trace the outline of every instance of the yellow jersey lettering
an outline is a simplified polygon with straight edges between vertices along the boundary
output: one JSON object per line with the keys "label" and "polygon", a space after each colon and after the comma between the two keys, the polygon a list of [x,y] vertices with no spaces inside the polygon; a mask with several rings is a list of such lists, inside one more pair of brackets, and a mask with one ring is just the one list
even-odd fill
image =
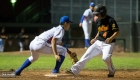
{"label": "yellow jersey lettering", "polygon": [[109,29],[108,26],[107,24],[107,26],[103,25],[101,27],[100,25],[98,29],[99,33],[101,31],[107,31]]}

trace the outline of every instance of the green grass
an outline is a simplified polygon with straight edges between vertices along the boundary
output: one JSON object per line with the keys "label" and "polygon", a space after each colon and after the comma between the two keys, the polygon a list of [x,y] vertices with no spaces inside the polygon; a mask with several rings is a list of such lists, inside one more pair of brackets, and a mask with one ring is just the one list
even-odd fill
{"label": "green grass", "polygon": [[[12,69],[16,69],[20,67],[25,60],[30,56],[30,54],[26,54],[24,55],[23,53],[21,54],[3,53],[0,53],[0,70],[8,70],[12,68]],[[125,53],[131,56],[113,56],[112,58],[114,65],[116,69],[140,69],[140,54],[136,53],[131,54],[127,53]],[[40,55],[39,59],[30,66],[27,68],[25,69],[28,70],[38,70],[53,69],[55,64],[55,57],[52,55],[40,54]],[[106,65],[105,64],[102,60],[101,56],[98,56],[94,58],[89,61],[86,65],[84,69],[92,70],[101,69],[106,69]],[[70,69],[71,65],[72,66],[70,57],[68,56],[67,56],[61,68],[62,69]],[[80,55],[79,58],[81,57]]]}

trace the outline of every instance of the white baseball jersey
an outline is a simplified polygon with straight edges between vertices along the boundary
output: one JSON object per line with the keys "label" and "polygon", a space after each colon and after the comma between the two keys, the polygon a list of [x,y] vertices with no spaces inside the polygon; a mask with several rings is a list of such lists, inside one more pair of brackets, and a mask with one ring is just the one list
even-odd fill
{"label": "white baseball jersey", "polygon": [[89,23],[92,23],[93,19],[93,13],[91,9],[86,9],[83,15],[87,17],[83,20],[86,21]]}
{"label": "white baseball jersey", "polygon": [[54,27],[51,29],[44,32],[38,36],[40,38],[46,41],[48,42],[46,43],[51,43],[52,36],[53,37],[59,39],[57,40],[57,44],[63,43],[62,42],[62,38],[64,35],[64,30],[62,26],[57,26],[59,27]]}

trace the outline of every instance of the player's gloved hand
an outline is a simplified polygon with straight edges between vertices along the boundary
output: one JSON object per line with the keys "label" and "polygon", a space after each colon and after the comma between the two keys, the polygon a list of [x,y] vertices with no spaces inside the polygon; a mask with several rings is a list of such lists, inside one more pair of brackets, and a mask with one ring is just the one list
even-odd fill
{"label": "player's gloved hand", "polygon": [[72,60],[72,64],[76,64],[74,63],[78,62],[77,54],[74,52],[73,51],[70,55],[70,56]]}
{"label": "player's gloved hand", "polygon": [[89,42],[92,44],[97,40],[95,39],[93,39]]}
{"label": "player's gloved hand", "polygon": [[80,22],[79,27],[82,27],[82,23],[81,24]]}
{"label": "player's gloved hand", "polygon": [[105,43],[109,44],[110,42],[111,44],[112,40],[111,38],[107,38],[105,41]]}
{"label": "player's gloved hand", "polygon": [[56,61],[57,59],[60,63],[61,61],[61,59],[59,55],[55,55]]}

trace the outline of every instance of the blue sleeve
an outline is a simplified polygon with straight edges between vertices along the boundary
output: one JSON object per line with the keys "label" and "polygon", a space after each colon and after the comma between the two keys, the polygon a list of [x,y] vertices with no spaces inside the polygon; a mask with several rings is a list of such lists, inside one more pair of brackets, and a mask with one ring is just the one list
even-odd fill
{"label": "blue sleeve", "polygon": [[84,15],[83,15],[80,21],[80,23],[82,23],[85,17]]}

